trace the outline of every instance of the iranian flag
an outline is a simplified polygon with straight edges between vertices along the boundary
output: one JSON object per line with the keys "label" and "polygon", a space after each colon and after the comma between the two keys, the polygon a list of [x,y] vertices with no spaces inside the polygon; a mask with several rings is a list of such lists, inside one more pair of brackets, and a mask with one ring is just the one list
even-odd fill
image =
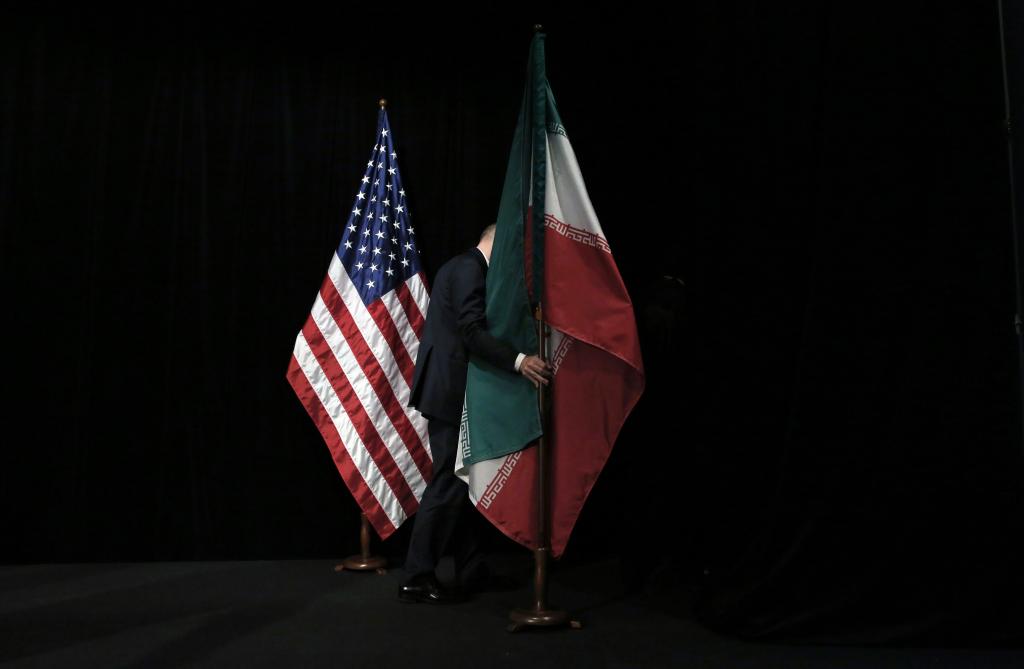
{"label": "iranian flag", "polygon": [[[528,80],[510,154],[487,278],[487,319],[489,332],[531,354],[539,351],[533,309],[539,300],[549,331],[547,349],[554,376],[550,386],[551,408],[545,444],[549,454],[550,545],[554,556],[561,556],[584,502],[602,470],[624,422],[644,389],[644,374],[632,304],[587,193],[572,147],[545,76],[544,34],[536,34],[531,45]],[[456,473],[468,483],[470,497],[476,508],[507,536],[530,548],[538,548],[537,439],[543,434],[536,389],[528,380],[475,359],[470,362]]]}

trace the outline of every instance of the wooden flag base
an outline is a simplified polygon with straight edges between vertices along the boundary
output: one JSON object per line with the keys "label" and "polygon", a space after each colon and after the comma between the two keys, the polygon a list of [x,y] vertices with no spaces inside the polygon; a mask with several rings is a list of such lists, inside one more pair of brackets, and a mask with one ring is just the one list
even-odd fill
{"label": "wooden flag base", "polygon": [[379,556],[371,556],[370,551],[370,527],[368,519],[365,514],[362,515],[360,538],[361,553],[346,558],[334,567],[334,572],[340,572],[344,570],[355,571],[374,571],[379,574],[386,574],[386,558]]}
{"label": "wooden flag base", "polygon": [[350,570],[351,571],[376,571],[381,574],[386,573],[386,559],[378,556],[370,556],[354,555],[344,559],[341,564],[335,566],[336,571]]}
{"label": "wooden flag base", "polygon": [[563,610],[551,609],[514,609],[508,614],[511,622],[507,628],[508,631],[514,633],[528,627],[559,627],[568,626],[572,629],[582,629],[582,624],[577,620],[571,619],[569,613]]}

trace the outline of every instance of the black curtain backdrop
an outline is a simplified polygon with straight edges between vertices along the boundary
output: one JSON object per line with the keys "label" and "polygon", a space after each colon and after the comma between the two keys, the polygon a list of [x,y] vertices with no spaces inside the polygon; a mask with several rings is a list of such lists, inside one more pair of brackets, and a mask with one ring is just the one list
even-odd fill
{"label": "black curtain backdrop", "polygon": [[[1022,641],[1024,478],[1013,312],[1014,290],[996,5],[987,2],[953,9],[918,2],[906,16],[869,14],[862,6],[692,3],[680,16],[597,14],[593,23],[547,21],[549,77],[594,203],[636,308],[649,383],[580,519],[565,561],[619,557],[628,587],[680,595],[698,589],[700,618],[716,629],[759,639],[827,642],[1005,644]],[[385,96],[428,275],[493,221],[522,89],[532,19],[462,17],[431,26],[376,13],[357,22],[339,10],[256,19],[215,14],[8,16],[0,43],[0,263],[6,300],[7,370],[2,486],[6,563],[339,557],[356,551],[359,515],[318,434],[283,377],[293,343],[322,279],[374,139],[378,98]],[[380,549],[401,558],[407,526]],[[492,547],[516,550],[492,529]]]}

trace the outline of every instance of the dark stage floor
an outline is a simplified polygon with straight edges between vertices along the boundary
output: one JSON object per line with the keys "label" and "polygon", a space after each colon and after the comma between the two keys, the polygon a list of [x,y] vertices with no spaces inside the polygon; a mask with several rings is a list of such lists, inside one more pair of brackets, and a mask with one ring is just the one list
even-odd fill
{"label": "dark stage floor", "polygon": [[601,667],[830,668],[1018,668],[1024,666],[1024,652],[975,650],[756,645],[712,634],[689,617],[687,605],[654,592],[626,595],[613,584],[618,581],[618,564],[600,563],[560,568],[552,585],[552,600],[575,611],[585,624],[584,630],[509,634],[505,629],[508,608],[528,603],[529,592],[489,593],[466,604],[444,607],[398,603],[395,594],[399,574],[334,573],[332,560],[299,561],[201,562],[11,566],[0,567],[0,665],[7,667],[373,667],[512,667],[523,669],[542,667]]}

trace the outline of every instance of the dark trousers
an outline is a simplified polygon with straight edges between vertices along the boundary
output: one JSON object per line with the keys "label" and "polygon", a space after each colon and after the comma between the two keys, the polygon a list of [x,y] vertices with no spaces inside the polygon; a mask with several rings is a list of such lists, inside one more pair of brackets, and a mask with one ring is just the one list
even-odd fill
{"label": "dark trousers", "polygon": [[476,511],[469,500],[467,485],[454,474],[457,453],[459,426],[438,419],[430,419],[428,425],[433,464],[433,478],[426,487],[417,512],[413,519],[414,524],[410,538],[405,564],[407,578],[434,572],[442,555],[450,549],[453,554],[456,579],[464,582],[469,581],[488,568],[484,564],[479,540],[474,529]]}

